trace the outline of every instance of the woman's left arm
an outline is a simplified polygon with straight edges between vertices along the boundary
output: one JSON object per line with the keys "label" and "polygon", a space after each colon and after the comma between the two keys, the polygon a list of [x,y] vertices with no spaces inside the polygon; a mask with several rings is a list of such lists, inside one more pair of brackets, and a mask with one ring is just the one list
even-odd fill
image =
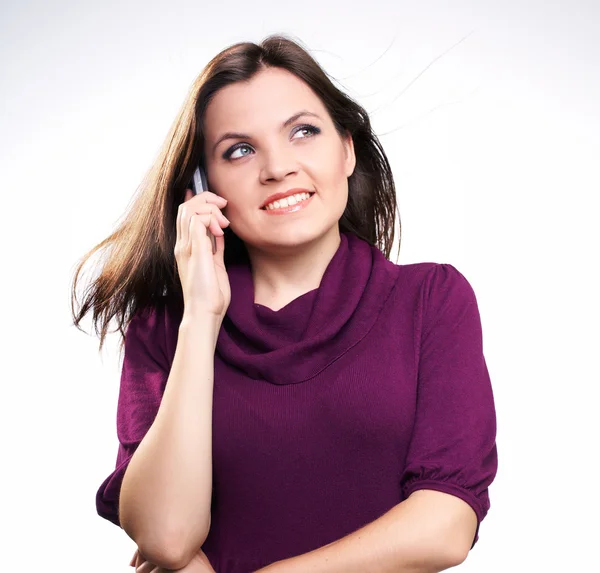
{"label": "woman's left arm", "polygon": [[399,478],[402,501],[382,516],[352,534],[311,552],[274,563],[258,571],[269,573],[323,573],[371,571],[381,573],[435,573],[462,563],[478,540],[479,526],[490,506],[488,488],[497,473],[496,419],[492,387],[484,355],[481,322],[475,293],[465,277],[451,264],[433,264],[422,284],[417,320],[418,366],[414,425],[404,467]]}
{"label": "woman's left arm", "polygon": [[[339,540],[305,554],[276,562],[257,572],[274,573],[362,573],[367,570],[379,573],[437,573],[460,564],[466,559],[475,533],[477,518],[472,508],[462,500],[449,494],[431,490],[417,490],[406,499],[379,518],[353,533]],[[216,573],[205,555],[201,550],[191,563],[182,569],[177,569],[176,573]],[[170,573],[175,570],[162,569],[147,561],[136,551],[130,565],[136,566],[136,573]]]}
{"label": "woman's left arm", "polygon": [[361,573],[368,571],[375,573],[437,573],[458,565],[466,559],[474,537],[477,524],[476,514],[470,506],[460,498],[442,492],[422,489],[417,491],[379,518],[360,529],[332,543],[307,553],[277,562],[257,571],[263,573]]}

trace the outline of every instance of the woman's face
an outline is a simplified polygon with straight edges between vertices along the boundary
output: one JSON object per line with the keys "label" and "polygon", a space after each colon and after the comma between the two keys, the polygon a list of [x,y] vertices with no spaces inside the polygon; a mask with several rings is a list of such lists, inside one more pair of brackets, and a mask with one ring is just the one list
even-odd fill
{"label": "woman's face", "polygon": [[[231,84],[218,91],[207,107],[204,120],[206,165],[209,189],[229,201],[224,211],[235,234],[247,244],[263,250],[273,251],[278,247],[294,247],[334,232],[339,233],[338,222],[346,207],[348,195],[348,178],[356,167],[352,137],[341,138],[324,106],[308,85],[293,74],[280,68],[267,68],[256,75],[248,82]],[[313,194],[301,209],[302,202],[297,203],[298,210],[276,215],[261,208],[271,195],[292,189],[307,190]]]}

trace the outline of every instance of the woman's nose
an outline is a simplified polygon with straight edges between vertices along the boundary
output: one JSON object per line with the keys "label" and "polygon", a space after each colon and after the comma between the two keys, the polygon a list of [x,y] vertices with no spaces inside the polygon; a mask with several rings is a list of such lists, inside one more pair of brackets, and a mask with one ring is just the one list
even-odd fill
{"label": "woman's nose", "polygon": [[264,153],[261,169],[261,181],[265,182],[271,180],[279,180],[283,179],[288,175],[295,173],[298,169],[297,162],[292,149],[288,149],[276,148]]}

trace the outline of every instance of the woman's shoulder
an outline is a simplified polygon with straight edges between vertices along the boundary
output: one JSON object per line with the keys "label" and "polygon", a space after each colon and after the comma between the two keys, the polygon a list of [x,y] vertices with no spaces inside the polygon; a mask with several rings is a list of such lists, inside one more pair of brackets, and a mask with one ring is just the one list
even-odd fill
{"label": "woman's shoulder", "polygon": [[398,278],[404,280],[410,280],[420,284],[427,283],[444,283],[448,284],[468,282],[464,275],[455,265],[445,262],[419,262],[404,264],[399,264],[390,262],[397,270]]}
{"label": "woman's shoulder", "polygon": [[445,262],[435,262],[428,261],[403,264],[391,263],[397,276],[395,289],[397,297],[408,298],[421,305],[430,305],[433,301],[456,300],[460,299],[471,302],[475,300],[475,294],[470,283],[463,273],[453,264]]}
{"label": "woman's shoulder", "polygon": [[152,301],[140,306],[133,312],[127,325],[126,344],[143,344],[155,346],[158,344],[168,359],[174,354],[179,328],[183,314],[183,303],[178,299],[171,296],[163,295]]}
{"label": "woman's shoulder", "polygon": [[171,296],[162,295],[148,303],[138,305],[137,309],[131,314],[129,324],[131,328],[141,328],[144,330],[154,330],[168,327],[170,323],[176,322],[180,322],[183,311],[183,305],[179,300]]}
{"label": "woman's shoulder", "polygon": [[143,321],[149,326],[162,329],[168,332],[179,327],[183,315],[184,307],[183,301],[178,298],[171,295],[164,295],[153,301],[138,312],[139,320]]}

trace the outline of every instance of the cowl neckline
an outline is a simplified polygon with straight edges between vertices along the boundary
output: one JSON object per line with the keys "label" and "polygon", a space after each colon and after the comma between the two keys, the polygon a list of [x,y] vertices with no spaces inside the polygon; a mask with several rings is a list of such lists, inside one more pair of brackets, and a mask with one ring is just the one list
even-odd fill
{"label": "cowl neckline", "polygon": [[248,260],[229,265],[227,270],[231,288],[231,301],[219,332],[216,349],[217,355],[226,363],[241,371],[252,379],[265,380],[273,384],[284,385],[303,382],[315,376],[357,344],[371,329],[395,284],[399,267],[386,259],[379,249],[350,232],[341,231],[338,248],[325,270],[319,287],[301,295],[276,311],[254,302],[255,295],[251,264]]}

